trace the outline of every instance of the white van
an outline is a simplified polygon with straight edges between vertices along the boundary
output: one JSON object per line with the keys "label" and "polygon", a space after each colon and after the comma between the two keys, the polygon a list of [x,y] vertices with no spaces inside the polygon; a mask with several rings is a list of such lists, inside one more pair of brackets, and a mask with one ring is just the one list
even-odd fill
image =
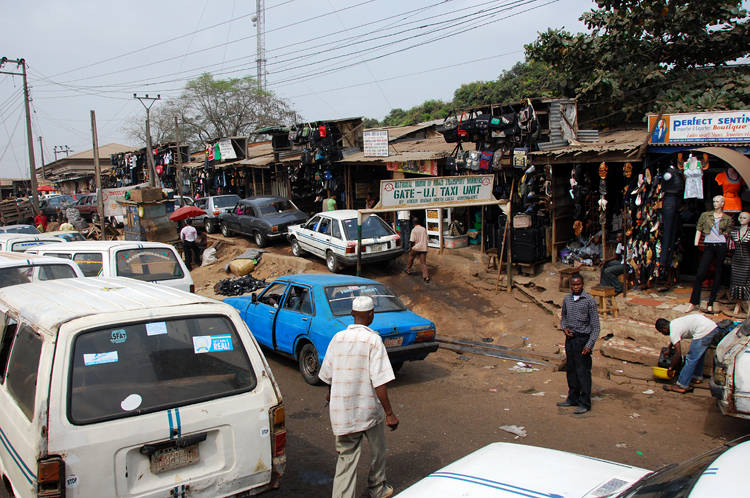
{"label": "white van", "polygon": [[5,287],[13,285],[66,278],[83,278],[84,276],[77,264],[69,260],[15,252],[0,251],[0,287]]}
{"label": "white van", "polygon": [[740,418],[750,419],[750,353],[750,320],[746,320],[742,324],[726,334],[717,346],[713,364],[713,372],[709,384],[712,395],[717,399],[718,406],[723,414]]}
{"label": "white van", "polygon": [[0,290],[0,473],[16,497],[208,497],[247,496],[278,487],[285,465],[285,414],[281,394],[259,346],[234,308],[209,298],[125,278],[84,278],[25,284]]}
{"label": "white van", "polygon": [[66,242],[63,239],[53,236],[13,233],[2,233],[0,236],[0,251],[23,252],[33,247],[49,243],[52,244]]}
{"label": "white van", "polygon": [[116,276],[127,277],[175,288],[188,292],[194,292],[194,283],[190,274],[182,259],[172,245],[156,242],[116,241],[85,241],[81,242],[69,242],[53,246],[49,245],[31,248],[28,253],[71,259],[79,265],[85,276]]}

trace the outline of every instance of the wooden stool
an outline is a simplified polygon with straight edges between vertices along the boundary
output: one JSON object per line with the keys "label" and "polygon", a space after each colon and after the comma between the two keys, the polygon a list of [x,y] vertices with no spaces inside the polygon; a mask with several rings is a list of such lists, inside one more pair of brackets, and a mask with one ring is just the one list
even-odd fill
{"label": "wooden stool", "polygon": [[[612,312],[613,317],[618,317],[618,308],[616,303],[614,287],[608,286],[596,285],[589,290],[589,294],[594,297],[598,297],[599,299],[598,310],[605,320],[607,319],[607,313]],[[607,298],[611,298],[611,307],[607,308]]]}
{"label": "wooden stool", "polygon": [[487,256],[488,254],[488,259],[487,270],[493,268],[498,269],[498,252],[497,248],[492,248],[486,251]]}
{"label": "wooden stool", "polygon": [[[579,271],[574,268],[567,268],[560,271],[560,276],[559,291],[564,292],[568,290],[568,286],[570,277]],[[566,282],[567,279],[567,284]]]}

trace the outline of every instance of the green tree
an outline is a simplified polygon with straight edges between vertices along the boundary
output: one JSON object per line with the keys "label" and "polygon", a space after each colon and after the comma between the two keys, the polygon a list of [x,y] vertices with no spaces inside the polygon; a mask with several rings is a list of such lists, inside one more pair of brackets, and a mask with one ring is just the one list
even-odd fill
{"label": "green tree", "polygon": [[696,0],[679,2],[674,0],[597,0],[598,9],[586,13],[580,18],[589,29],[588,33],[573,34],[562,30],[550,30],[540,34],[535,42],[526,46],[527,58],[547,65],[558,74],[561,92],[565,95],[578,98],[584,119],[603,125],[642,119],[647,112],[665,111],[738,109],[750,106],[747,66],[726,66],[728,62],[747,55],[750,50],[750,36],[747,12],[737,0]]}
{"label": "green tree", "polygon": [[437,119],[444,119],[448,114],[452,106],[450,102],[446,103],[441,100],[429,100],[406,111],[400,108],[392,109],[388,115],[381,121],[381,126],[406,126]]}

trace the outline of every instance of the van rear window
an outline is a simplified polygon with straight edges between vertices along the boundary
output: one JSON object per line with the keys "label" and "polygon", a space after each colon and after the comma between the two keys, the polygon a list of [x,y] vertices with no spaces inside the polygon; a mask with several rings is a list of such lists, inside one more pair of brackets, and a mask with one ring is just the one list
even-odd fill
{"label": "van rear window", "polygon": [[117,276],[128,277],[144,281],[156,281],[182,279],[184,274],[175,254],[173,250],[158,248],[141,248],[139,249],[124,250],[116,252],[116,260]]}
{"label": "van rear window", "polygon": [[42,265],[28,265],[10,268],[4,268],[0,269],[0,288],[9,286],[38,281],[54,280],[64,278],[75,278],[77,275],[71,266],[62,264],[46,264]]}
{"label": "van rear window", "polygon": [[115,326],[81,333],[75,338],[71,372],[68,389],[68,418],[72,424],[82,425],[178,407],[249,391],[255,388],[257,379],[245,350],[231,321],[223,316],[208,316]]}

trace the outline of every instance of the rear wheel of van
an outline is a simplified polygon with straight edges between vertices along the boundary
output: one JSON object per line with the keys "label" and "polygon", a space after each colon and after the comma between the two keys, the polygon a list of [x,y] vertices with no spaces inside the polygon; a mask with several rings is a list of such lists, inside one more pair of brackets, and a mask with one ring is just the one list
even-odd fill
{"label": "rear wheel of van", "polygon": [[303,252],[300,245],[298,240],[294,237],[291,241],[291,248],[292,254],[296,257],[301,257]]}
{"label": "rear wheel of van", "polygon": [[332,273],[337,273],[339,269],[338,262],[335,255],[331,250],[326,253],[326,263],[328,270]]}
{"label": "rear wheel of van", "polygon": [[222,222],[221,225],[221,232],[224,237],[231,237],[233,234],[226,224],[227,223]]}
{"label": "rear wheel of van", "polygon": [[212,221],[210,219],[206,218],[204,221],[204,225],[207,233],[212,234],[216,232],[216,224]]}
{"label": "rear wheel of van", "polygon": [[314,345],[308,342],[302,349],[299,355],[299,365],[301,374],[306,382],[311,385],[316,385],[320,383],[318,375],[320,369],[320,365],[318,357],[318,353]]}

